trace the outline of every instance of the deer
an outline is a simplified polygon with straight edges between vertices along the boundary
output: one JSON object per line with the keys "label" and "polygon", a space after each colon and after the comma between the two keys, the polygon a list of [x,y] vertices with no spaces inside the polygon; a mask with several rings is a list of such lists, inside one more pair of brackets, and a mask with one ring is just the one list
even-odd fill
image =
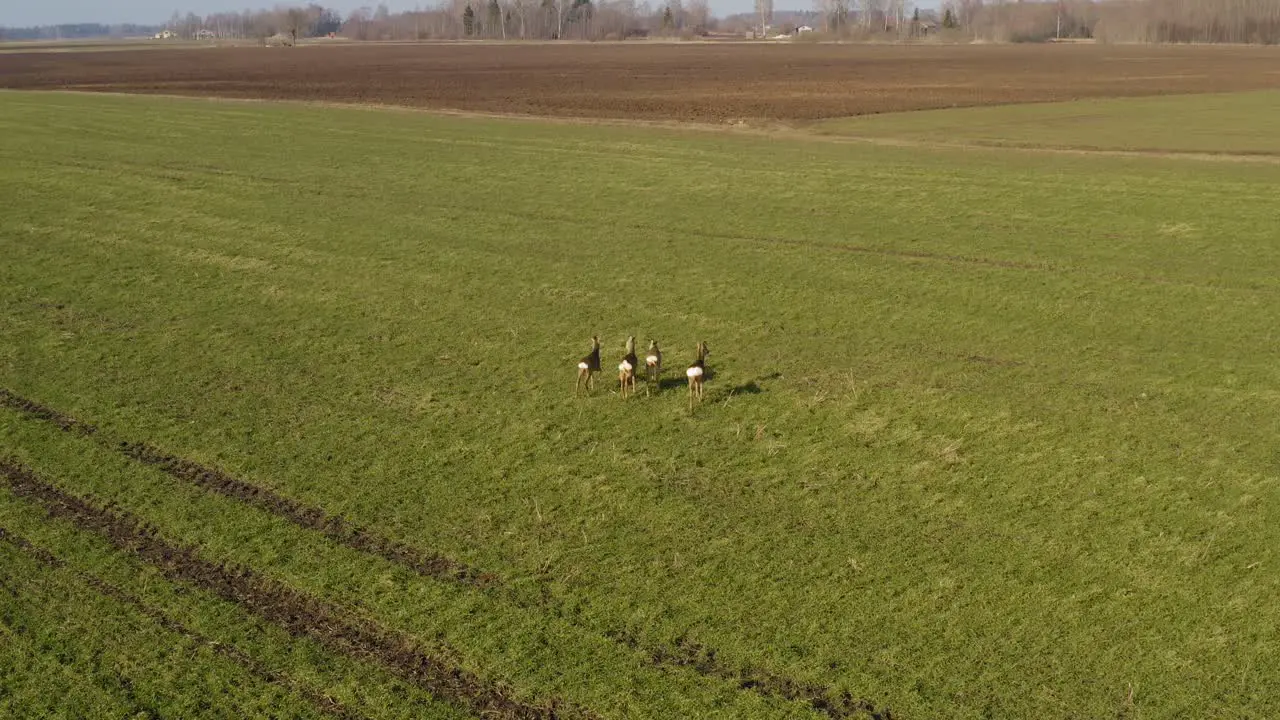
{"label": "deer", "polygon": [[700,403],[704,396],[705,358],[710,353],[705,341],[700,341],[697,346],[696,353],[696,358],[693,364],[688,367],[686,374],[688,380],[690,411],[694,408],[695,399]]}
{"label": "deer", "polygon": [[661,390],[660,380],[661,372],[662,354],[655,339],[651,339],[646,355],[647,385],[647,393],[651,386],[656,385]]}
{"label": "deer", "polygon": [[592,336],[592,351],[584,356],[578,364],[578,375],[575,387],[575,393],[579,392],[584,385],[589,392],[594,388],[593,375],[601,370],[600,353],[600,344],[597,336]]}
{"label": "deer", "polygon": [[635,372],[638,362],[635,352],[635,336],[629,336],[625,344],[626,352],[618,366],[621,397],[625,399],[635,389]]}

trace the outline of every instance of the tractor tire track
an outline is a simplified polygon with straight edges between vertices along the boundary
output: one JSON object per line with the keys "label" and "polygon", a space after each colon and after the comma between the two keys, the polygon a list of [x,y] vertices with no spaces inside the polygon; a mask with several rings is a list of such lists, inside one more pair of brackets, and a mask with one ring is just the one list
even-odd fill
{"label": "tractor tire track", "polygon": [[[413,570],[421,576],[495,593],[522,609],[539,610],[574,627],[601,634],[614,642],[644,655],[651,665],[662,670],[685,667],[704,677],[729,681],[745,691],[802,704],[835,720],[842,720],[863,715],[879,720],[892,720],[891,711],[833,688],[800,681],[757,667],[736,664],[721,657],[717,650],[679,638],[669,644],[645,641],[631,631],[587,626],[571,615],[543,584],[533,599],[510,589],[501,577],[433,552],[425,552],[386,537],[346,519],[234,477],[219,470],[165,452],[146,443],[122,441],[114,444],[100,434],[96,439],[136,461],[154,467],[179,480],[282,517],[300,527],[319,532],[342,545]],[[33,419],[54,422],[53,417],[67,418],[75,427],[87,425],[6,390],[0,389],[0,405],[19,410]]]}
{"label": "tractor tire track", "polygon": [[349,616],[338,607],[264,577],[249,569],[202,559],[193,548],[169,543],[153,528],[125,512],[98,505],[53,486],[13,460],[0,460],[0,475],[14,494],[40,504],[50,515],[70,521],[78,527],[100,535],[119,548],[152,565],[171,581],[195,585],[239,606],[295,635],[311,637],[331,650],[357,659],[376,662],[440,699],[449,701],[479,717],[507,720],[564,720],[570,718],[596,719],[600,716],[554,697],[536,704],[516,698],[510,689],[494,681],[487,681],[462,667],[445,652],[431,653],[416,646],[410,637],[388,630],[370,620]]}
{"label": "tractor tire track", "polygon": [[436,553],[426,553],[352,523],[340,515],[332,515],[319,508],[308,506],[267,489],[239,480],[220,471],[161,451],[144,443],[121,442],[117,449],[124,455],[144,464],[156,467],[172,477],[235,500],[243,502],[284,518],[303,528],[319,532],[337,543],[408,568],[425,577],[484,588],[500,585],[500,580],[495,574],[478,570],[458,561]]}
{"label": "tractor tire track", "polygon": [[612,631],[606,634],[616,641],[651,655],[654,665],[668,664],[692,668],[701,675],[720,678],[737,684],[739,688],[807,704],[812,708],[833,718],[853,718],[862,716],[875,720],[893,720],[895,716],[889,708],[878,708],[871,701],[857,698],[847,691],[834,693],[832,689],[817,683],[806,683],[774,673],[766,669],[747,666],[734,666],[720,659],[716,650],[683,637],[677,638],[671,646],[661,646],[651,651],[636,635],[627,631]]}
{"label": "tractor tire track", "polygon": [[25,414],[32,418],[56,424],[64,431],[72,431],[83,436],[90,436],[96,432],[96,427],[83,422],[45,406],[17,395],[4,388],[0,388],[0,406],[9,407]]}
{"label": "tractor tire track", "polygon": [[363,720],[363,716],[348,709],[341,701],[300,682],[283,672],[273,670],[236,647],[221,643],[190,628],[150,606],[136,596],[92,574],[73,568],[45,548],[35,545],[25,538],[0,526],[0,540],[8,543],[47,567],[68,569],[81,581],[101,594],[133,609],[165,630],[185,638],[197,646],[206,647],[241,666],[252,675],[268,683],[288,690],[303,698],[322,713],[344,720]]}

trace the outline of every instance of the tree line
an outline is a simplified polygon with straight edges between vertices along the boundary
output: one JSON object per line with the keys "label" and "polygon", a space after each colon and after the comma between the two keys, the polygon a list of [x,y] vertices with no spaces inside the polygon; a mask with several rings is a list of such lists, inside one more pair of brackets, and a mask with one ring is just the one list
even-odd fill
{"label": "tree line", "polygon": [[200,16],[190,12],[183,14],[175,12],[165,27],[180,38],[187,39],[209,38],[218,39],[258,39],[276,36],[287,36],[294,40],[301,38],[320,37],[340,33],[344,20],[339,12],[314,3],[306,5],[281,6],[268,10],[248,10],[241,12],[223,12]]}
{"label": "tree line", "polygon": [[1087,38],[1110,42],[1184,43],[1233,43],[1280,44],[1280,0],[1053,0],[1049,2],[1012,2],[1008,0],[947,0],[943,6],[943,24],[972,38],[998,42],[1041,41],[1051,39]]}
{"label": "tree line", "polygon": [[281,6],[268,10],[216,13],[203,16],[175,13],[166,26],[180,38],[247,39],[281,36],[293,39],[338,35],[355,40],[510,39],[570,39],[599,40],[651,35],[701,35],[716,27],[707,0],[669,0],[656,7],[652,2],[632,0],[443,0],[435,6],[420,10],[392,13],[385,4],[357,9],[343,17],[336,11],[314,3],[304,6]]}
{"label": "tree line", "polygon": [[343,25],[342,34],[353,39],[366,40],[453,39],[541,39],[616,40],[649,35],[688,35],[703,34],[716,28],[707,0],[671,0],[658,5],[648,1],[626,0],[444,0],[436,6],[425,10],[391,13],[383,5],[372,11],[365,8],[352,12]]}
{"label": "tree line", "polygon": [[[165,28],[184,38],[241,39],[284,37],[291,41],[333,34],[356,40],[491,39],[544,39],[616,40],[639,36],[695,36],[715,31],[737,33],[756,28],[761,20],[750,13],[717,20],[705,0],[441,0],[429,9],[393,13],[384,5],[361,8],[345,15],[316,3],[204,15],[174,13]],[[878,36],[908,39],[937,32],[955,38],[1002,42],[1030,42],[1054,39],[1094,39],[1111,42],[1280,44],[1280,0],[945,0],[939,12],[917,8],[908,0],[813,0],[813,12],[797,15],[812,19],[816,33],[845,38]],[[39,39],[148,35],[161,28],[151,26],[81,24],[0,30],[0,38]],[[797,25],[788,23],[772,32],[791,32]]]}
{"label": "tree line", "polygon": [[938,32],[955,40],[983,40],[993,42],[1036,42],[1057,39],[1092,39],[1111,42],[1170,43],[1231,43],[1280,44],[1280,0],[945,0],[937,12],[911,6],[907,0],[812,0],[820,25],[815,29],[828,36],[853,38],[890,37],[905,39]]}
{"label": "tree line", "polygon": [[[901,40],[935,32],[995,42],[1030,42],[1054,39],[1093,39],[1114,42],[1188,43],[1280,43],[1280,0],[946,0],[939,11],[921,9],[908,0],[813,0],[815,30],[837,37],[893,36]],[[756,21],[749,15],[718,19],[712,15],[707,0],[444,0],[425,10],[391,13],[385,4],[356,10],[343,17],[318,5],[280,9],[241,14],[240,25],[252,29],[249,36],[291,31],[302,37],[335,33],[356,40],[475,39],[557,39],[612,40],[638,36],[692,36],[716,31],[738,33],[754,28]],[[201,21],[217,33],[231,24],[225,15],[214,15]]]}

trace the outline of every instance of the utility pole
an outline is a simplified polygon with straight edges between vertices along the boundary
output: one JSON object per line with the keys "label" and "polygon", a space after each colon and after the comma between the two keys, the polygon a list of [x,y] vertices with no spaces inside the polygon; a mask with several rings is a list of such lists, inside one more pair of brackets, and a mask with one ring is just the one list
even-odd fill
{"label": "utility pole", "polygon": [[760,30],[760,38],[766,37],[766,28],[772,23],[773,5],[773,0],[756,0],[755,4],[759,20]]}

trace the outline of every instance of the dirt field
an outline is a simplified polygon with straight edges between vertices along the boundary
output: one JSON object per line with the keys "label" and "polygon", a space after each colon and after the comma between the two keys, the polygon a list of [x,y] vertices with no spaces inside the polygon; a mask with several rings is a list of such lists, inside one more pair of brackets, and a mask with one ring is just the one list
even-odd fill
{"label": "dirt field", "polygon": [[1097,97],[1232,91],[1280,87],[1280,49],[1247,47],[1059,46],[941,46],[775,45],[738,43],[731,44],[467,45],[350,45],[327,47],[154,50],[101,53],[13,53],[0,62],[0,88],[65,89],[392,104],[457,110],[561,116],[716,122],[763,119],[797,121],[891,111]]}

